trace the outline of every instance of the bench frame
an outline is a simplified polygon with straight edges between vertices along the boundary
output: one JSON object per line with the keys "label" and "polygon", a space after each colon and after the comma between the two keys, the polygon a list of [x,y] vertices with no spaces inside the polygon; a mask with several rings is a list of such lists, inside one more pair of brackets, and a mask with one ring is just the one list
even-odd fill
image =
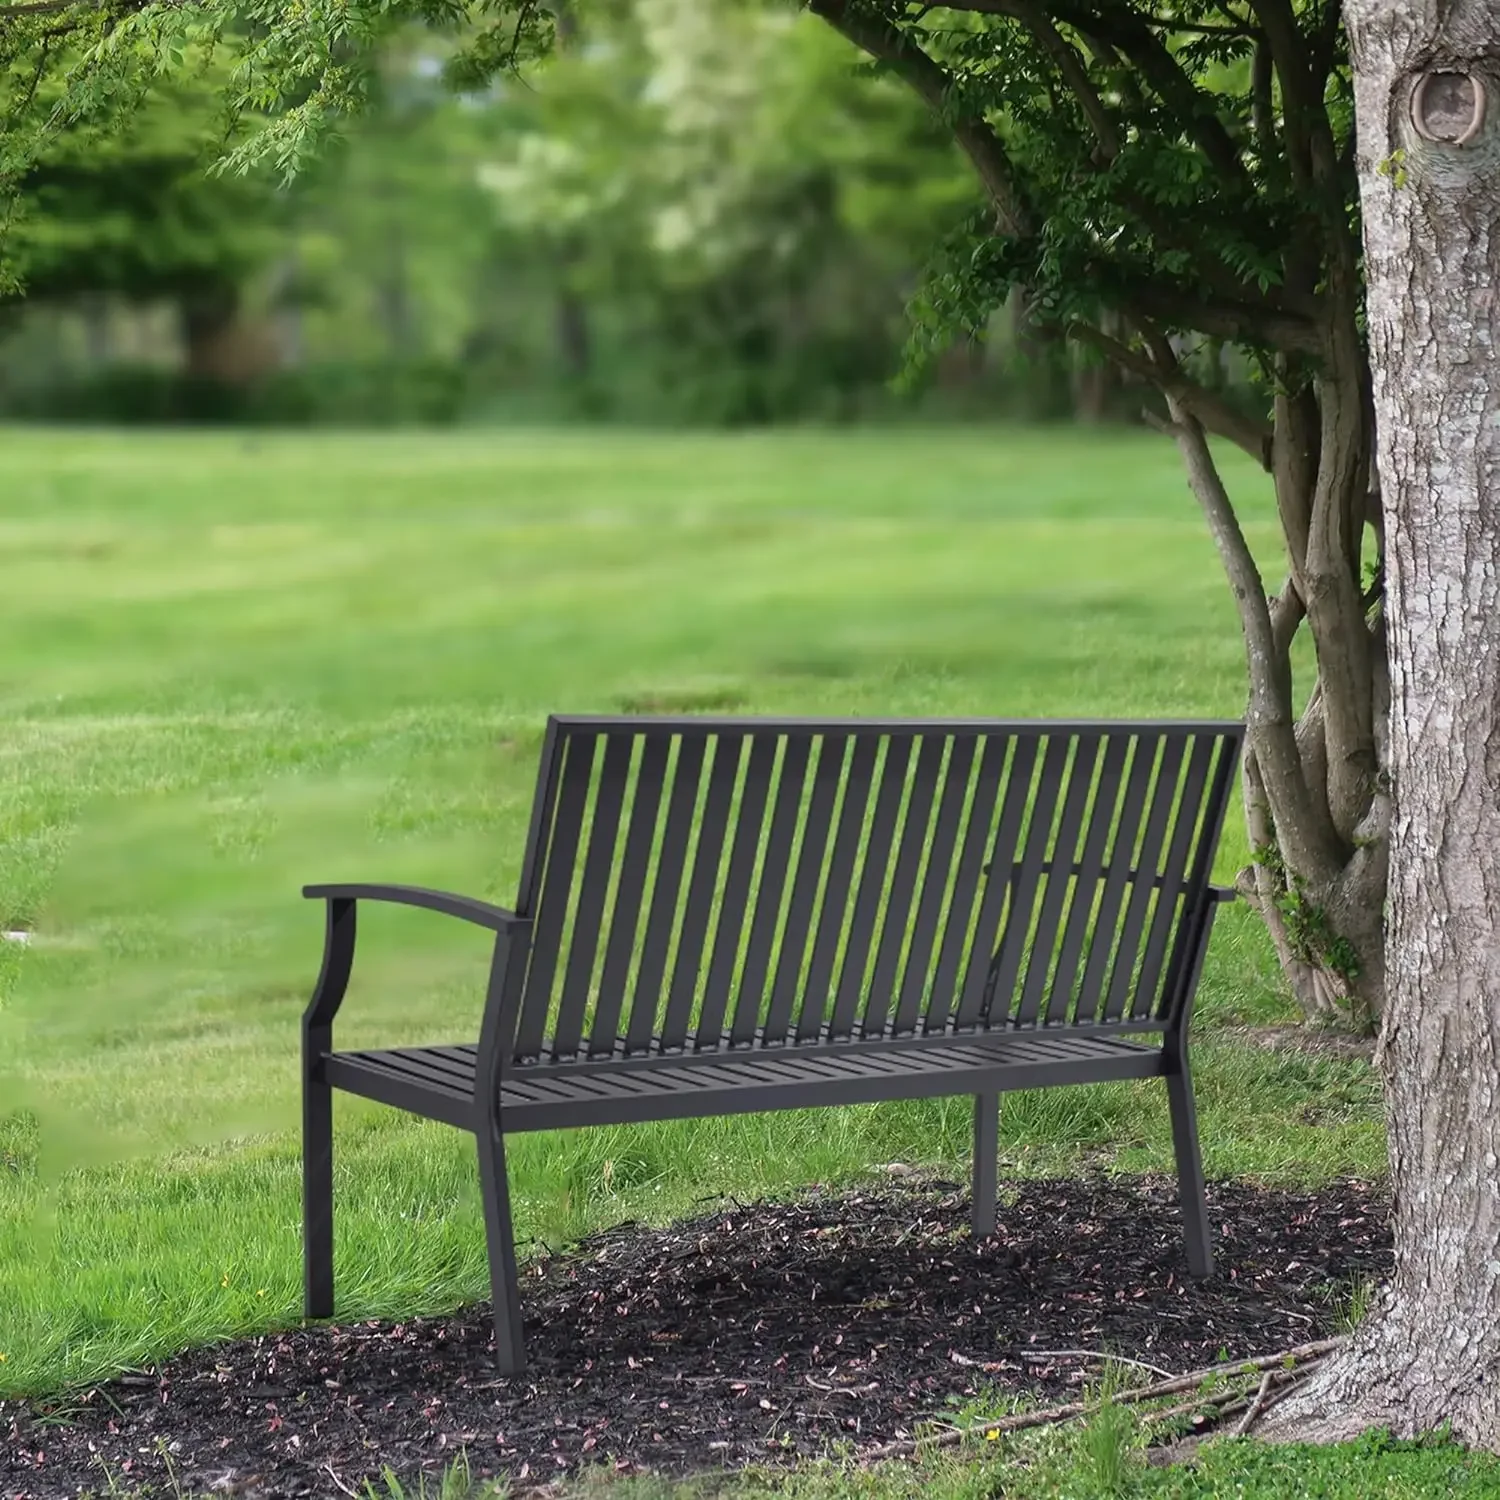
{"label": "bench frame", "polygon": [[[476,1138],[493,1301],[496,1363],[501,1375],[520,1375],[526,1362],[505,1148],[506,1133],[589,1123],[752,1112],[778,1108],[971,1093],[974,1099],[972,1229],[978,1237],[992,1233],[996,1222],[1000,1095],[1012,1089],[1161,1076],[1167,1087],[1189,1274],[1198,1279],[1212,1274],[1213,1260],[1187,1044],[1193,1001],[1218,906],[1236,897],[1234,891],[1202,882],[1177,921],[1171,942],[1180,956],[1170,1001],[1161,1015],[1091,1027],[1076,1025],[968,1031],[955,1035],[786,1039],[783,1045],[754,1051],[741,1047],[650,1058],[513,1061],[534,926],[532,918],[473,898],[413,886],[359,883],[308,885],[302,894],[327,906],[323,963],[302,1023],[304,1226],[304,1311],[310,1321],[334,1314],[332,1094],[340,1088],[471,1131]],[[447,1071],[424,1079],[391,1068],[403,1054],[336,1053],[331,1032],[353,971],[359,902],[391,903],[430,910],[495,934],[478,1047],[418,1050]],[[501,1108],[502,1085],[513,1081],[619,1073],[735,1062],[801,1057],[840,1061],[882,1052],[889,1061],[925,1047],[957,1049],[968,1055],[965,1066],[928,1072],[881,1067],[878,1076],[758,1082],[729,1093],[721,1083],[694,1096],[664,1094],[571,1109],[537,1103]],[[955,724],[938,721],[717,721],[759,731],[948,733],[956,730],[1103,733],[1118,730],[1220,732],[1232,745],[1215,772],[1203,838],[1210,855],[1216,843],[1242,724]],[[543,797],[559,724],[591,724],[629,734],[643,720],[550,720],[519,905],[530,906]],[[1078,1040],[1037,1061],[1035,1040],[1059,1035]],[[647,722],[703,728],[705,720]],[[1160,1035],[1159,1045],[1145,1045],[1145,1032]]]}

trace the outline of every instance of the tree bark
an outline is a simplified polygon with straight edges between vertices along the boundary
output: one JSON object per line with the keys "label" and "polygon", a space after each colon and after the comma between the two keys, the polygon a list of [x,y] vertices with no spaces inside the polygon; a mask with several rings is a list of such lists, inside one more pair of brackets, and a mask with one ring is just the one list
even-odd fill
{"label": "tree bark", "polygon": [[[1278,1437],[1343,1437],[1375,1425],[1414,1435],[1449,1421],[1457,1438],[1500,1451],[1500,796],[1500,386],[1494,377],[1500,267],[1500,12],[1485,0],[1344,0],[1355,71],[1370,337],[1386,547],[1394,811],[1386,946],[1387,1000],[1380,1042],[1394,1195],[1395,1275],[1377,1311],[1336,1364],[1272,1411],[1268,1431]],[[1413,89],[1426,74],[1434,80],[1415,104],[1432,139],[1414,125]]]}

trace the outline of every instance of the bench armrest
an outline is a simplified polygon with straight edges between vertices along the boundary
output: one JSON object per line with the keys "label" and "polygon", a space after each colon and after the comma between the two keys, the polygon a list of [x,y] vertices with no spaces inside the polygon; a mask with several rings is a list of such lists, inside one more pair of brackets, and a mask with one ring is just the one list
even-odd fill
{"label": "bench armrest", "polygon": [[507,910],[475,898],[414,886],[374,884],[328,884],[303,887],[303,896],[310,899],[341,900],[370,900],[428,909],[469,922],[499,933],[529,925],[529,920]]}
{"label": "bench armrest", "polygon": [[1209,885],[1209,891],[1210,899],[1217,904],[1225,904],[1239,899],[1239,893],[1232,887],[1216,885]]}

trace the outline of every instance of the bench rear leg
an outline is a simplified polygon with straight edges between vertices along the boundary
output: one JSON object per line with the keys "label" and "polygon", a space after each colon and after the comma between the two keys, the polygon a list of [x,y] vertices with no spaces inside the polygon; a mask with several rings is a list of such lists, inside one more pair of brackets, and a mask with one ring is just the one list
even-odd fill
{"label": "bench rear leg", "polygon": [[332,1317],[334,1310],[332,1088],[314,1076],[311,1062],[304,1065],[303,1106],[304,1315],[309,1319]]}
{"label": "bench rear leg", "polygon": [[975,1238],[987,1238],[994,1234],[996,1226],[998,1180],[998,1145],[1000,1098],[999,1093],[983,1093],[975,1096],[974,1107],[973,1174],[971,1227]]}
{"label": "bench rear leg", "polygon": [[1185,1050],[1172,1060],[1166,1077],[1189,1273],[1196,1278],[1205,1278],[1213,1274],[1213,1257],[1191,1075]]}
{"label": "bench rear leg", "polygon": [[478,1134],[479,1164],[491,1282],[498,1373],[505,1377],[522,1374],[525,1366],[524,1333],[520,1301],[504,1141],[497,1122],[480,1123]]}

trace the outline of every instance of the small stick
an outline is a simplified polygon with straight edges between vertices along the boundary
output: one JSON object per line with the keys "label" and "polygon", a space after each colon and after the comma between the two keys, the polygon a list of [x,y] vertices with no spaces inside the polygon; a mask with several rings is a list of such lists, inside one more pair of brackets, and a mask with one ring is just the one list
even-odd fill
{"label": "small stick", "polygon": [[1236,1425],[1233,1435],[1239,1437],[1246,1435],[1264,1409],[1267,1399],[1275,1382],[1275,1372],[1268,1369],[1263,1376],[1257,1393],[1244,1415]]}
{"label": "small stick", "polygon": [[1206,1396],[1149,1414],[1147,1421],[1159,1422],[1202,1411],[1207,1407],[1218,1407],[1216,1418],[1221,1420],[1239,1407],[1245,1400],[1243,1394],[1229,1391]]}
{"label": "small stick", "polygon": [[351,1496],[355,1500],[359,1500],[358,1493],[347,1485],[335,1472],[330,1464],[325,1463],[322,1467],[339,1490],[345,1494]]}
{"label": "small stick", "polygon": [[[1324,1355],[1345,1345],[1345,1336],[1311,1342],[1276,1354],[1246,1360],[1221,1362],[1175,1378],[1118,1392],[1112,1399],[1115,1404],[1137,1403],[1193,1389],[1215,1376],[1266,1372],[1279,1377],[1290,1363],[1314,1364]],[[1105,1402],[1074,1402],[1056,1407],[1006,1416],[973,1428],[949,1429],[929,1437],[896,1440],[861,1454],[862,1461],[912,1455],[926,1447],[943,1448],[957,1445],[974,1431],[1001,1433],[1062,1422],[1100,1411]],[[1235,1397],[1243,1400],[1242,1393],[1226,1393],[1219,1397],[1202,1397],[1161,1415],[1179,1414]],[[1298,1379],[1306,1372],[1305,1368],[1297,1371]]]}
{"label": "small stick", "polygon": [[1022,1357],[1032,1361],[1044,1358],[1077,1358],[1097,1360],[1103,1362],[1111,1361],[1145,1370],[1166,1379],[1178,1378],[1173,1372],[1138,1359],[1101,1351],[1069,1349],[1059,1350],[1036,1350],[1026,1349],[1017,1351]]}

